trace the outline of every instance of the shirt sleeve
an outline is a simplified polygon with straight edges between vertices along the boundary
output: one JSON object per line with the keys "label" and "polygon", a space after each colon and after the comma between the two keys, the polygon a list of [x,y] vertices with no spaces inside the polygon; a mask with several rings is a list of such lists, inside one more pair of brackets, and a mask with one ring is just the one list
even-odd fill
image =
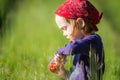
{"label": "shirt sleeve", "polygon": [[89,36],[88,36],[83,39],[74,41],[75,42],[71,42],[66,45],[63,47],[59,49],[58,48],[57,54],[69,55],[72,54],[70,55],[78,54],[82,53],[80,54],[85,53],[89,53],[86,51],[89,51],[90,45],[91,44],[94,42],[95,41],[93,41],[95,37],[91,35]]}

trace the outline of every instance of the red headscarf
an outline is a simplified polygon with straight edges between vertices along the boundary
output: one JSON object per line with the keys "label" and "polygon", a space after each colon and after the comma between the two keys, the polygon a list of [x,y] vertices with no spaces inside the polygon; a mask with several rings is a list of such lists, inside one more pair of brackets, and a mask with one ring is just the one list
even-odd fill
{"label": "red headscarf", "polygon": [[98,29],[96,25],[97,24],[98,24],[102,16],[102,13],[100,16],[98,10],[87,0],[67,0],[62,4],[61,4],[55,12],[55,14],[56,14],[63,17],[68,18],[73,18],[74,19],[81,18],[85,19],[86,22],[93,25],[95,28],[97,32]]}

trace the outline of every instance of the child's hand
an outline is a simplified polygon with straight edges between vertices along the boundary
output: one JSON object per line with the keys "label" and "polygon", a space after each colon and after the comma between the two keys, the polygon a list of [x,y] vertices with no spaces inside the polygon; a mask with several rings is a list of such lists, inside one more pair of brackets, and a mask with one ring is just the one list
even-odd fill
{"label": "child's hand", "polygon": [[48,66],[48,69],[52,72],[58,74],[62,69],[62,68],[66,61],[66,56],[62,55],[56,54]]}
{"label": "child's hand", "polygon": [[57,74],[60,78],[60,80],[68,80],[69,75],[70,77],[69,71],[68,71],[64,68],[64,64],[62,67],[61,65]]}
{"label": "child's hand", "polygon": [[64,75],[66,71],[66,68],[65,70],[64,65],[60,66],[57,72],[57,75],[60,76]]}

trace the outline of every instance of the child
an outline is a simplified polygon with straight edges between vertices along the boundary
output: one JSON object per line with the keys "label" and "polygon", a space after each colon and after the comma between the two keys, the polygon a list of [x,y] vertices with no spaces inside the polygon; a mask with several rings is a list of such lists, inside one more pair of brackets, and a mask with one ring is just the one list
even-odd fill
{"label": "child", "polygon": [[[102,75],[104,72],[105,63],[104,62],[104,53],[103,46],[101,38],[98,34],[94,33],[99,30],[98,29],[96,25],[98,24],[102,16],[102,14],[100,15],[96,8],[87,0],[66,0],[64,3],[59,6],[55,13],[55,19],[58,26],[63,32],[63,34],[70,42],[63,47],[59,49],[58,50],[56,53],[57,57],[55,57],[54,61],[59,62],[59,64],[52,72],[53,72],[61,76],[62,76],[62,80],[101,80]],[[62,59],[58,58],[60,56],[72,56],[73,60],[73,62],[70,62],[74,65],[70,67],[70,71],[66,70],[64,67],[65,61],[66,63],[65,57],[62,60],[62,61],[63,63],[60,62],[61,60]],[[50,62],[49,67],[50,70],[51,65],[54,66]]]}

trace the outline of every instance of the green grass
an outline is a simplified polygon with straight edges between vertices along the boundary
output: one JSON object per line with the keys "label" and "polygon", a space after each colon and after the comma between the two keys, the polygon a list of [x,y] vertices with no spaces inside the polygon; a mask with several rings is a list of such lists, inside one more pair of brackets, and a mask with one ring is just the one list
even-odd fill
{"label": "green grass", "polygon": [[[63,0],[59,1],[60,2],[53,0],[52,2],[46,1],[33,0],[29,1],[26,0],[24,3],[18,6],[18,10],[14,12],[13,10],[9,15],[9,19],[12,20],[10,24],[6,24],[7,28],[3,38],[2,38],[0,58],[0,80],[58,80],[58,77],[47,69],[47,66],[49,62],[55,53],[57,49],[67,43],[67,40],[62,36],[62,32],[59,31],[56,26],[54,19],[54,11],[57,7]],[[118,37],[112,29],[111,26],[107,20],[103,18],[98,26],[99,26],[99,30],[98,35],[99,33],[102,37],[103,41],[105,50],[105,56],[106,70],[103,79],[106,80],[120,80],[120,62],[119,57],[116,56],[117,51],[116,50],[115,45],[117,37]],[[69,61],[67,65],[70,65]]]}

